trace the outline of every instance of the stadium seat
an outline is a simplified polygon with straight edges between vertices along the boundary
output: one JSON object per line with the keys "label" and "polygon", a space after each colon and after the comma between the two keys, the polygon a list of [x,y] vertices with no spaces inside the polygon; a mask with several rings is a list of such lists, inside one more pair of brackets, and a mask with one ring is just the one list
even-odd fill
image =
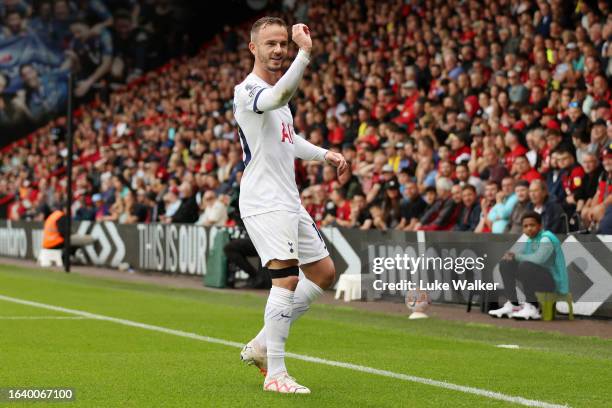
{"label": "stadium seat", "polygon": [[347,302],[353,300],[363,300],[362,295],[365,294],[365,300],[370,301],[378,299],[382,296],[380,292],[375,290],[373,286],[374,278],[372,275],[360,274],[341,274],[336,287],[335,299],[339,299],[342,294],[344,294],[344,301]]}
{"label": "stadium seat", "polygon": [[569,310],[568,317],[569,321],[574,319],[573,310],[573,299],[571,293],[564,294],[560,294],[553,292],[536,292],[537,299],[540,304],[542,312],[542,320],[546,321],[550,321],[555,319],[556,315],[556,301],[563,301],[567,302]]}
{"label": "stadium seat", "polygon": [[336,290],[335,299],[339,299],[342,294],[344,294],[344,301],[348,302],[352,300],[361,300],[361,274],[345,274],[347,273],[340,275],[337,285]]}
{"label": "stadium seat", "polygon": [[38,262],[40,266],[45,267],[50,267],[54,263],[59,267],[63,267],[62,254],[62,249],[48,249],[42,248],[40,251],[38,258]]}

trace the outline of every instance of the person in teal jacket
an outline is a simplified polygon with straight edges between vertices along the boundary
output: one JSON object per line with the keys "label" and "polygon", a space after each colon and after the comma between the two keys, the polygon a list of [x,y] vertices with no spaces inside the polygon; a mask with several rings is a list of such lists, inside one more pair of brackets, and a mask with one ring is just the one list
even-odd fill
{"label": "person in teal jacket", "polygon": [[[489,314],[495,317],[511,317],[519,319],[540,319],[535,292],[555,292],[561,294],[566,294],[570,291],[566,263],[559,239],[551,232],[543,229],[541,215],[535,212],[527,212],[522,218],[523,232],[528,238],[521,252],[517,253],[509,252],[504,255],[499,265],[500,271],[504,285],[504,291],[507,301],[502,308],[489,311]],[[526,299],[525,303],[519,306],[517,302],[516,281],[521,281]]]}
{"label": "person in teal jacket", "polygon": [[497,193],[496,200],[497,202],[489,212],[487,216],[491,224],[491,233],[504,233],[510,220],[510,217],[513,210],[518,201],[518,197],[514,191],[514,181],[512,177],[505,177],[502,181],[502,189]]}

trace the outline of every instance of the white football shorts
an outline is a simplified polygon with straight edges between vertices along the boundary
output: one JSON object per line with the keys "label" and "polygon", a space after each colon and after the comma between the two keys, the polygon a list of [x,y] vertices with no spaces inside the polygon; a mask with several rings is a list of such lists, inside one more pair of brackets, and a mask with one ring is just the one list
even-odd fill
{"label": "white football shorts", "polygon": [[269,261],[275,259],[280,260],[297,259],[300,265],[311,263],[327,257],[329,253],[322,236],[312,218],[302,205],[299,213],[280,210],[246,217],[243,219],[247,232],[261,259],[262,266],[266,266]]}

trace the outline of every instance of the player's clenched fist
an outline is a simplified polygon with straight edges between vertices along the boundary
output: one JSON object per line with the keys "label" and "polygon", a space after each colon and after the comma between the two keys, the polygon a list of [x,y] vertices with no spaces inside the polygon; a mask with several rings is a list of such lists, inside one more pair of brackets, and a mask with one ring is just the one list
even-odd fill
{"label": "player's clenched fist", "polygon": [[312,47],[312,41],[310,35],[310,31],[308,27],[304,24],[296,24],[292,26],[292,40],[297,44],[299,48],[310,54]]}
{"label": "player's clenched fist", "polygon": [[325,156],[325,160],[329,163],[338,168],[337,169],[338,176],[341,176],[344,172],[348,170],[348,164],[342,154],[330,151],[328,151]]}

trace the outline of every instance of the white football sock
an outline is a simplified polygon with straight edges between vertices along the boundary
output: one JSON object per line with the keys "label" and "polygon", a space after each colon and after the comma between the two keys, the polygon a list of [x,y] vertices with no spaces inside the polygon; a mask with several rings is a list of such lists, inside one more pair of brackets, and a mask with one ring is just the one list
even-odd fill
{"label": "white football sock", "polygon": [[[292,323],[304,314],[310,308],[310,304],[323,293],[323,290],[313,282],[304,277],[299,280],[296,288],[293,299],[291,323]],[[266,339],[265,324],[264,326],[253,340],[260,347],[265,348],[266,344]]]}
{"label": "white football sock", "polygon": [[284,359],[285,353],[285,344],[288,336],[291,323],[291,317],[294,292],[277,286],[272,286],[268,300],[266,305],[264,318],[266,339],[268,364],[268,378],[286,370]]}
{"label": "white football sock", "polygon": [[300,317],[309,310],[311,303],[323,293],[323,289],[310,280],[304,277],[298,281],[298,283],[296,287],[293,301],[292,316],[291,323],[295,322]]}

